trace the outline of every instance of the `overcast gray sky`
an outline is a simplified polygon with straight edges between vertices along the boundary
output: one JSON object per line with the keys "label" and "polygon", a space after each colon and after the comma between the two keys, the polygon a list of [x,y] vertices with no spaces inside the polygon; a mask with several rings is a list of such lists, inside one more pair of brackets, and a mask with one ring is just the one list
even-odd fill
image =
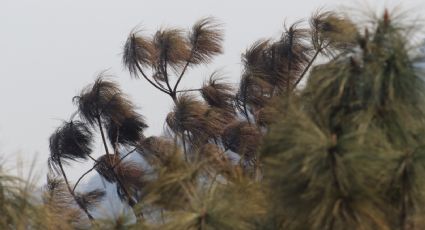
{"label": "overcast gray sky", "polygon": [[[255,1],[241,0],[185,0],[173,1],[153,0],[149,1],[65,0],[27,0],[1,0],[0,5],[0,142],[0,158],[6,158],[9,166],[14,164],[18,155],[26,161],[25,168],[37,154],[36,170],[45,170],[48,153],[48,138],[62,120],[66,120],[75,109],[71,100],[83,87],[92,82],[98,72],[108,69],[109,74],[115,75],[122,88],[131,98],[145,117],[150,127],[147,131],[146,135],[157,135],[161,133],[165,117],[171,106],[170,99],[159,92],[142,80],[130,79],[128,72],[124,71],[121,62],[122,47],[129,32],[139,24],[148,36],[161,26],[173,26],[188,28],[199,18],[213,15],[223,23],[225,31],[224,54],[215,59],[213,64],[189,72],[183,82],[184,87],[198,87],[214,69],[221,69],[231,82],[237,82],[240,74],[240,54],[258,38],[278,37],[283,28],[285,20],[289,23],[307,17],[318,8],[334,9],[342,4],[363,8],[368,5],[382,10],[384,5],[393,6],[400,2],[405,9],[415,9],[417,14],[425,13],[423,0],[385,1],[368,1],[306,0],[259,0]],[[69,169],[75,177],[88,165],[81,168]]]}

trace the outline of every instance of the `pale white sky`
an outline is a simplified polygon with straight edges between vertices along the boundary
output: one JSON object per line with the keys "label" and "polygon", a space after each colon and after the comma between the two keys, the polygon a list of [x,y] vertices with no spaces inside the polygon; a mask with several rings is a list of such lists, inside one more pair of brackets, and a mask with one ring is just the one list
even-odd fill
{"label": "pale white sky", "polygon": [[[308,0],[259,0],[255,1],[241,0],[182,0],[176,1],[152,0],[148,1],[136,0],[117,1],[101,0],[80,1],[74,0],[1,0],[0,5],[0,157],[6,159],[9,167],[13,167],[17,155],[23,159],[26,168],[37,155],[36,169],[42,172],[46,169],[46,160],[48,156],[48,138],[62,120],[66,120],[75,109],[71,100],[83,87],[92,82],[96,74],[106,69],[109,73],[117,76],[115,79],[138,107],[150,126],[146,135],[157,135],[161,133],[165,117],[171,106],[169,98],[162,94],[142,80],[130,79],[128,72],[124,71],[121,62],[122,47],[129,32],[139,24],[146,34],[150,34],[162,26],[174,26],[188,28],[199,18],[207,16],[215,16],[224,24],[225,33],[224,54],[215,59],[214,64],[189,72],[183,82],[184,87],[198,87],[214,69],[221,69],[231,82],[237,82],[240,74],[240,54],[251,44],[258,39],[268,37],[278,37],[283,29],[283,24],[306,18],[316,9],[322,7],[329,9],[337,8],[342,4],[362,8],[368,5],[375,9],[383,9],[384,5],[393,6],[399,3],[406,9],[415,9],[414,14],[425,14],[425,3],[420,0],[388,1]],[[74,178],[89,165],[68,169]]]}

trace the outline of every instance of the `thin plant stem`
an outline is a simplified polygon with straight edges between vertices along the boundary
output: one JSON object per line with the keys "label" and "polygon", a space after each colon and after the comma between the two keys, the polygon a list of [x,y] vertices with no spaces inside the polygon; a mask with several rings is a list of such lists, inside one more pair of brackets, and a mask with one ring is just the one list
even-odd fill
{"label": "thin plant stem", "polygon": [[167,86],[170,93],[169,94],[172,98],[175,103],[177,101],[175,90],[174,90],[171,88],[168,76],[167,65],[167,60],[165,56],[165,59],[160,67],[163,73],[165,79],[166,85]]}
{"label": "thin plant stem", "polygon": [[133,149],[127,153],[122,157],[120,158],[118,162],[117,162],[111,167],[114,168],[119,165],[122,161],[132,153],[138,149],[136,148]]}
{"label": "thin plant stem", "polygon": [[[94,166],[87,171],[81,176],[80,177],[75,184],[72,190],[72,191],[76,191],[75,190],[77,186],[80,182],[85,176],[96,168],[100,163],[99,161],[94,160],[95,162]],[[134,149],[130,151],[122,157],[120,158],[118,162],[115,163],[112,167],[113,169],[118,165],[127,157],[132,153],[138,149],[136,148],[134,148]]]}
{"label": "thin plant stem", "polygon": [[100,116],[98,116],[97,119],[101,135],[104,147],[107,155],[109,155],[109,152],[105,136],[102,126],[102,122],[101,121]]}
{"label": "thin plant stem", "polygon": [[128,191],[125,187],[121,180],[119,179],[118,174],[117,176],[115,172],[114,172],[112,167],[110,167],[111,172],[112,171],[114,176],[117,181],[118,186],[122,189],[124,193],[128,200],[127,201],[129,205],[133,208],[136,204],[134,200],[131,197]]}
{"label": "thin plant stem", "polygon": [[288,73],[286,81],[286,95],[289,96],[290,94],[290,78],[292,63],[291,64],[292,54],[292,48],[293,42],[293,38],[291,35],[290,43],[289,47],[291,47],[289,52],[288,53],[287,57],[289,61],[287,71],[288,69]]}
{"label": "thin plant stem", "polygon": [[292,86],[292,90],[294,90],[302,79],[303,79],[305,75],[308,71],[318,56],[325,47],[321,47],[319,48],[318,48],[311,60],[310,60],[308,64],[304,70],[298,78],[296,82],[295,81],[293,88]]}
{"label": "thin plant stem", "polygon": [[184,151],[185,161],[188,162],[188,159],[186,147],[185,135],[185,131],[183,131],[182,134],[183,149]]}
{"label": "thin plant stem", "polygon": [[75,190],[77,186],[84,177],[89,173],[95,169],[95,168],[99,163],[100,162],[96,162],[92,168],[91,168],[87,171],[81,176],[80,177],[75,184],[72,190],[72,191],[76,191]]}
{"label": "thin plant stem", "polygon": [[246,99],[247,101],[246,94],[246,90],[245,90],[243,102],[243,110],[246,117],[248,123],[251,124],[251,119],[250,121],[249,115],[247,109],[247,104]]}
{"label": "thin plant stem", "polygon": [[86,214],[88,218],[89,218],[92,222],[94,218],[93,217],[88,211],[78,200],[75,195],[74,190],[72,190],[66,175],[62,164],[60,159],[59,158],[58,164],[65,182],[67,186],[67,188],[69,192],[77,204]]}
{"label": "thin plant stem", "polygon": [[194,48],[192,48],[190,56],[187,61],[181,72],[175,85],[173,89],[173,92],[176,92],[177,90],[177,88],[180,82],[188,67],[190,63],[192,58],[193,58],[194,50]]}
{"label": "thin plant stem", "polygon": [[179,90],[175,92],[177,93],[188,92],[196,91],[200,91],[203,89],[187,89],[183,90]]}
{"label": "thin plant stem", "polygon": [[149,83],[162,92],[163,92],[169,95],[172,92],[169,92],[163,89],[157,85],[152,81],[148,78],[138,63],[136,63],[136,66],[139,71],[142,75]]}

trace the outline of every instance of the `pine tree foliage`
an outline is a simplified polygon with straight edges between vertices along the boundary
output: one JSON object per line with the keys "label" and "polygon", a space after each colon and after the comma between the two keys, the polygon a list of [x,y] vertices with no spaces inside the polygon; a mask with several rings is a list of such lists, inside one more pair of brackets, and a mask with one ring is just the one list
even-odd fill
{"label": "pine tree foliage", "polygon": [[[78,108],[69,121],[65,122],[51,136],[49,165],[51,169],[41,204],[34,204],[23,187],[11,187],[13,179],[0,174],[0,212],[0,227],[7,229],[147,229],[237,229],[386,230],[416,230],[425,228],[425,160],[425,74],[417,62],[422,60],[410,36],[411,27],[388,11],[368,24],[355,23],[340,13],[318,11],[313,14],[307,23],[300,21],[286,27],[279,39],[264,39],[253,43],[242,55],[243,70],[237,88],[214,72],[199,89],[180,89],[179,85],[189,68],[212,62],[214,57],[222,53],[223,31],[214,18],[202,18],[188,31],[177,28],[161,28],[149,38],[134,30],[124,44],[123,63],[132,76],[140,78],[171,98],[174,104],[166,119],[166,133],[162,136],[145,136],[146,121],[116,82],[102,76],[73,99]],[[84,193],[76,189],[90,172],[97,172],[106,182],[115,185],[117,195],[134,216],[133,221],[128,215],[106,220],[93,218],[99,203],[108,198],[105,191],[98,189]],[[75,182],[68,179],[63,163],[76,165],[83,160],[92,160],[94,165]],[[92,156],[92,144],[98,136],[103,146],[102,155],[96,159]],[[129,154],[139,155],[144,164],[130,160]]]}
{"label": "pine tree foliage", "polygon": [[[340,56],[314,68],[305,87],[271,131],[263,150],[265,163],[265,176],[274,189],[272,197],[279,201],[274,206],[278,212],[275,222],[285,229],[299,229],[307,225],[309,229],[419,229],[423,228],[419,220],[423,218],[423,200],[424,182],[419,175],[424,169],[422,154],[424,123],[424,90],[423,73],[416,69],[411,44],[402,25],[392,19],[387,10],[384,15],[363,34],[356,32],[357,44]],[[347,36],[343,35],[340,40],[345,40]]]}

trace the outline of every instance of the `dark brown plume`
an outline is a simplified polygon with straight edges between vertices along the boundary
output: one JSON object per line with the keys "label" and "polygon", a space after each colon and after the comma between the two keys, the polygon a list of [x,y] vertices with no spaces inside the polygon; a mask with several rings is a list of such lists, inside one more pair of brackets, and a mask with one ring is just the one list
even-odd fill
{"label": "dark brown plume", "polygon": [[148,66],[152,63],[152,53],[153,51],[152,42],[145,38],[135,33],[131,33],[128,38],[124,46],[124,51],[122,59],[123,64],[129,71],[132,76],[138,76],[138,67],[142,68]]}
{"label": "dark brown plume", "polygon": [[121,100],[121,92],[118,86],[115,82],[104,80],[103,76],[99,76],[96,80],[94,84],[83,89],[80,95],[74,98],[74,102],[78,105],[79,112],[84,119],[90,124],[95,125],[98,117],[106,117],[111,119],[118,120],[117,116],[118,117],[122,117],[122,113],[128,112],[129,107],[128,100]]}
{"label": "dark brown plume", "polygon": [[118,144],[125,144],[135,146],[144,138],[143,131],[147,126],[141,116],[135,114],[135,115],[126,118],[118,123],[118,122],[111,120],[107,122],[106,127],[108,134],[109,139],[111,143],[114,147]]}
{"label": "dark brown plume", "polygon": [[213,18],[204,18],[195,23],[189,36],[192,49],[191,63],[197,64],[202,63],[209,63],[213,57],[217,55],[222,53],[223,32],[222,31],[219,24],[217,24]]}
{"label": "dark brown plume", "polygon": [[[359,36],[358,30],[354,24],[348,19],[344,17],[333,12],[316,12],[310,19],[311,32],[312,42],[315,50],[326,48],[328,46],[332,48],[340,49],[344,49],[349,48],[354,46]],[[329,51],[329,49],[325,49],[322,53],[327,54]]]}
{"label": "dark brown plume", "polygon": [[161,160],[166,158],[171,155],[175,153],[178,149],[177,145],[171,140],[168,139],[164,137],[160,137],[152,136],[151,137],[145,138],[140,145],[141,151],[142,149],[141,153],[151,161],[154,161],[158,159]]}
{"label": "dark brown plume", "polygon": [[118,155],[114,154],[105,154],[98,158],[96,163],[95,164],[95,170],[104,178],[109,182],[112,183],[117,181],[116,175],[113,169],[114,165],[120,162],[120,158]]}
{"label": "dark brown plume", "polygon": [[85,160],[91,154],[92,150],[92,141],[93,136],[90,130],[84,123],[77,121],[71,122],[64,122],[51,136],[49,142],[51,163],[55,164],[57,165],[61,159],[65,160]]}
{"label": "dark brown plume", "polygon": [[273,91],[273,87],[266,81],[264,79],[252,76],[253,75],[244,74],[241,79],[238,91],[235,98],[235,103],[238,109],[241,113],[245,113],[244,109],[248,105],[251,109],[255,110],[259,109],[265,106],[272,96]]}
{"label": "dark brown plume", "polygon": [[270,47],[270,43],[272,43],[268,40],[258,40],[248,48],[242,56],[242,61],[244,65],[246,71],[250,72],[250,73],[255,75],[255,73],[256,73],[260,74],[264,72],[265,65],[264,60],[265,62],[265,56],[266,52]]}
{"label": "dark brown plume", "polygon": [[285,28],[285,32],[282,35],[281,39],[271,45],[268,51],[268,63],[267,68],[270,73],[267,78],[269,83],[277,87],[281,91],[292,90],[293,85],[301,74],[310,60],[311,48],[307,42],[308,32],[306,29],[298,28],[298,22],[287,28]]}
{"label": "dark brown plume", "polygon": [[224,82],[220,82],[223,80],[216,74],[218,73],[213,73],[210,77],[209,81],[205,83],[201,89],[201,94],[204,99],[210,106],[222,109],[230,113],[234,113],[234,109],[233,102],[234,96],[233,89],[230,84]]}
{"label": "dark brown plume", "polygon": [[204,131],[207,138],[212,138],[219,139],[222,134],[224,129],[228,124],[233,122],[236,119],[234,114],[227,111],[223,109],[210,107],[206,112],[204,116],[205,116],[205,124]]}
{"label": "dark brown plume", "polygon": [[226,149],[230,149],[232,151],[237,153],[242,156],[251,157],[256,153],[258,147],[261,142],[262,135],[254,125],[250,125],[248,122],[242,121],[236,121],[226,127],[223,133],[222,138],[223,143]]}
{"label": "dark brown plume", "polygon": [[156,32],[153,39],[154,51],[152,59],[154,60],[154,65],[158,68],[161,66],[165,66],[165,64],[168,64],[175,68],[184,65],[189,58],[190,54],[190,50],[189,45],[186,40],[183,36],[183,31],[178,29],[163,29]]}
{"label": "dark brown plume", "polygon": [[115,82],[105,80],[100,76],[93,85],[83,90],[79,97],[76,97],[76,102],[78,105],[79,111],[82,117],[91,125],[99,125],[99,121],[105,125],[109,138],[109,139],[113,146],[117,144],[125,144],[136,145],[143,137],[143,131],[147,126],[144,121],[143,117],[136,112],[134,106],[131,102],[121,91]]}
{"label": "dark brown plume", "polygon": [[207,110],[207,106],[193,96],[188,94],[181,94],[178,98],[176,103],[172,111],[168,115],[166,120],[167,124],[173,132],[178,133],[182,133],[186,131],[191,133],[196,136],[204,134],[205,130],[204,131],[205,123],[205,119],[204,115]]}

